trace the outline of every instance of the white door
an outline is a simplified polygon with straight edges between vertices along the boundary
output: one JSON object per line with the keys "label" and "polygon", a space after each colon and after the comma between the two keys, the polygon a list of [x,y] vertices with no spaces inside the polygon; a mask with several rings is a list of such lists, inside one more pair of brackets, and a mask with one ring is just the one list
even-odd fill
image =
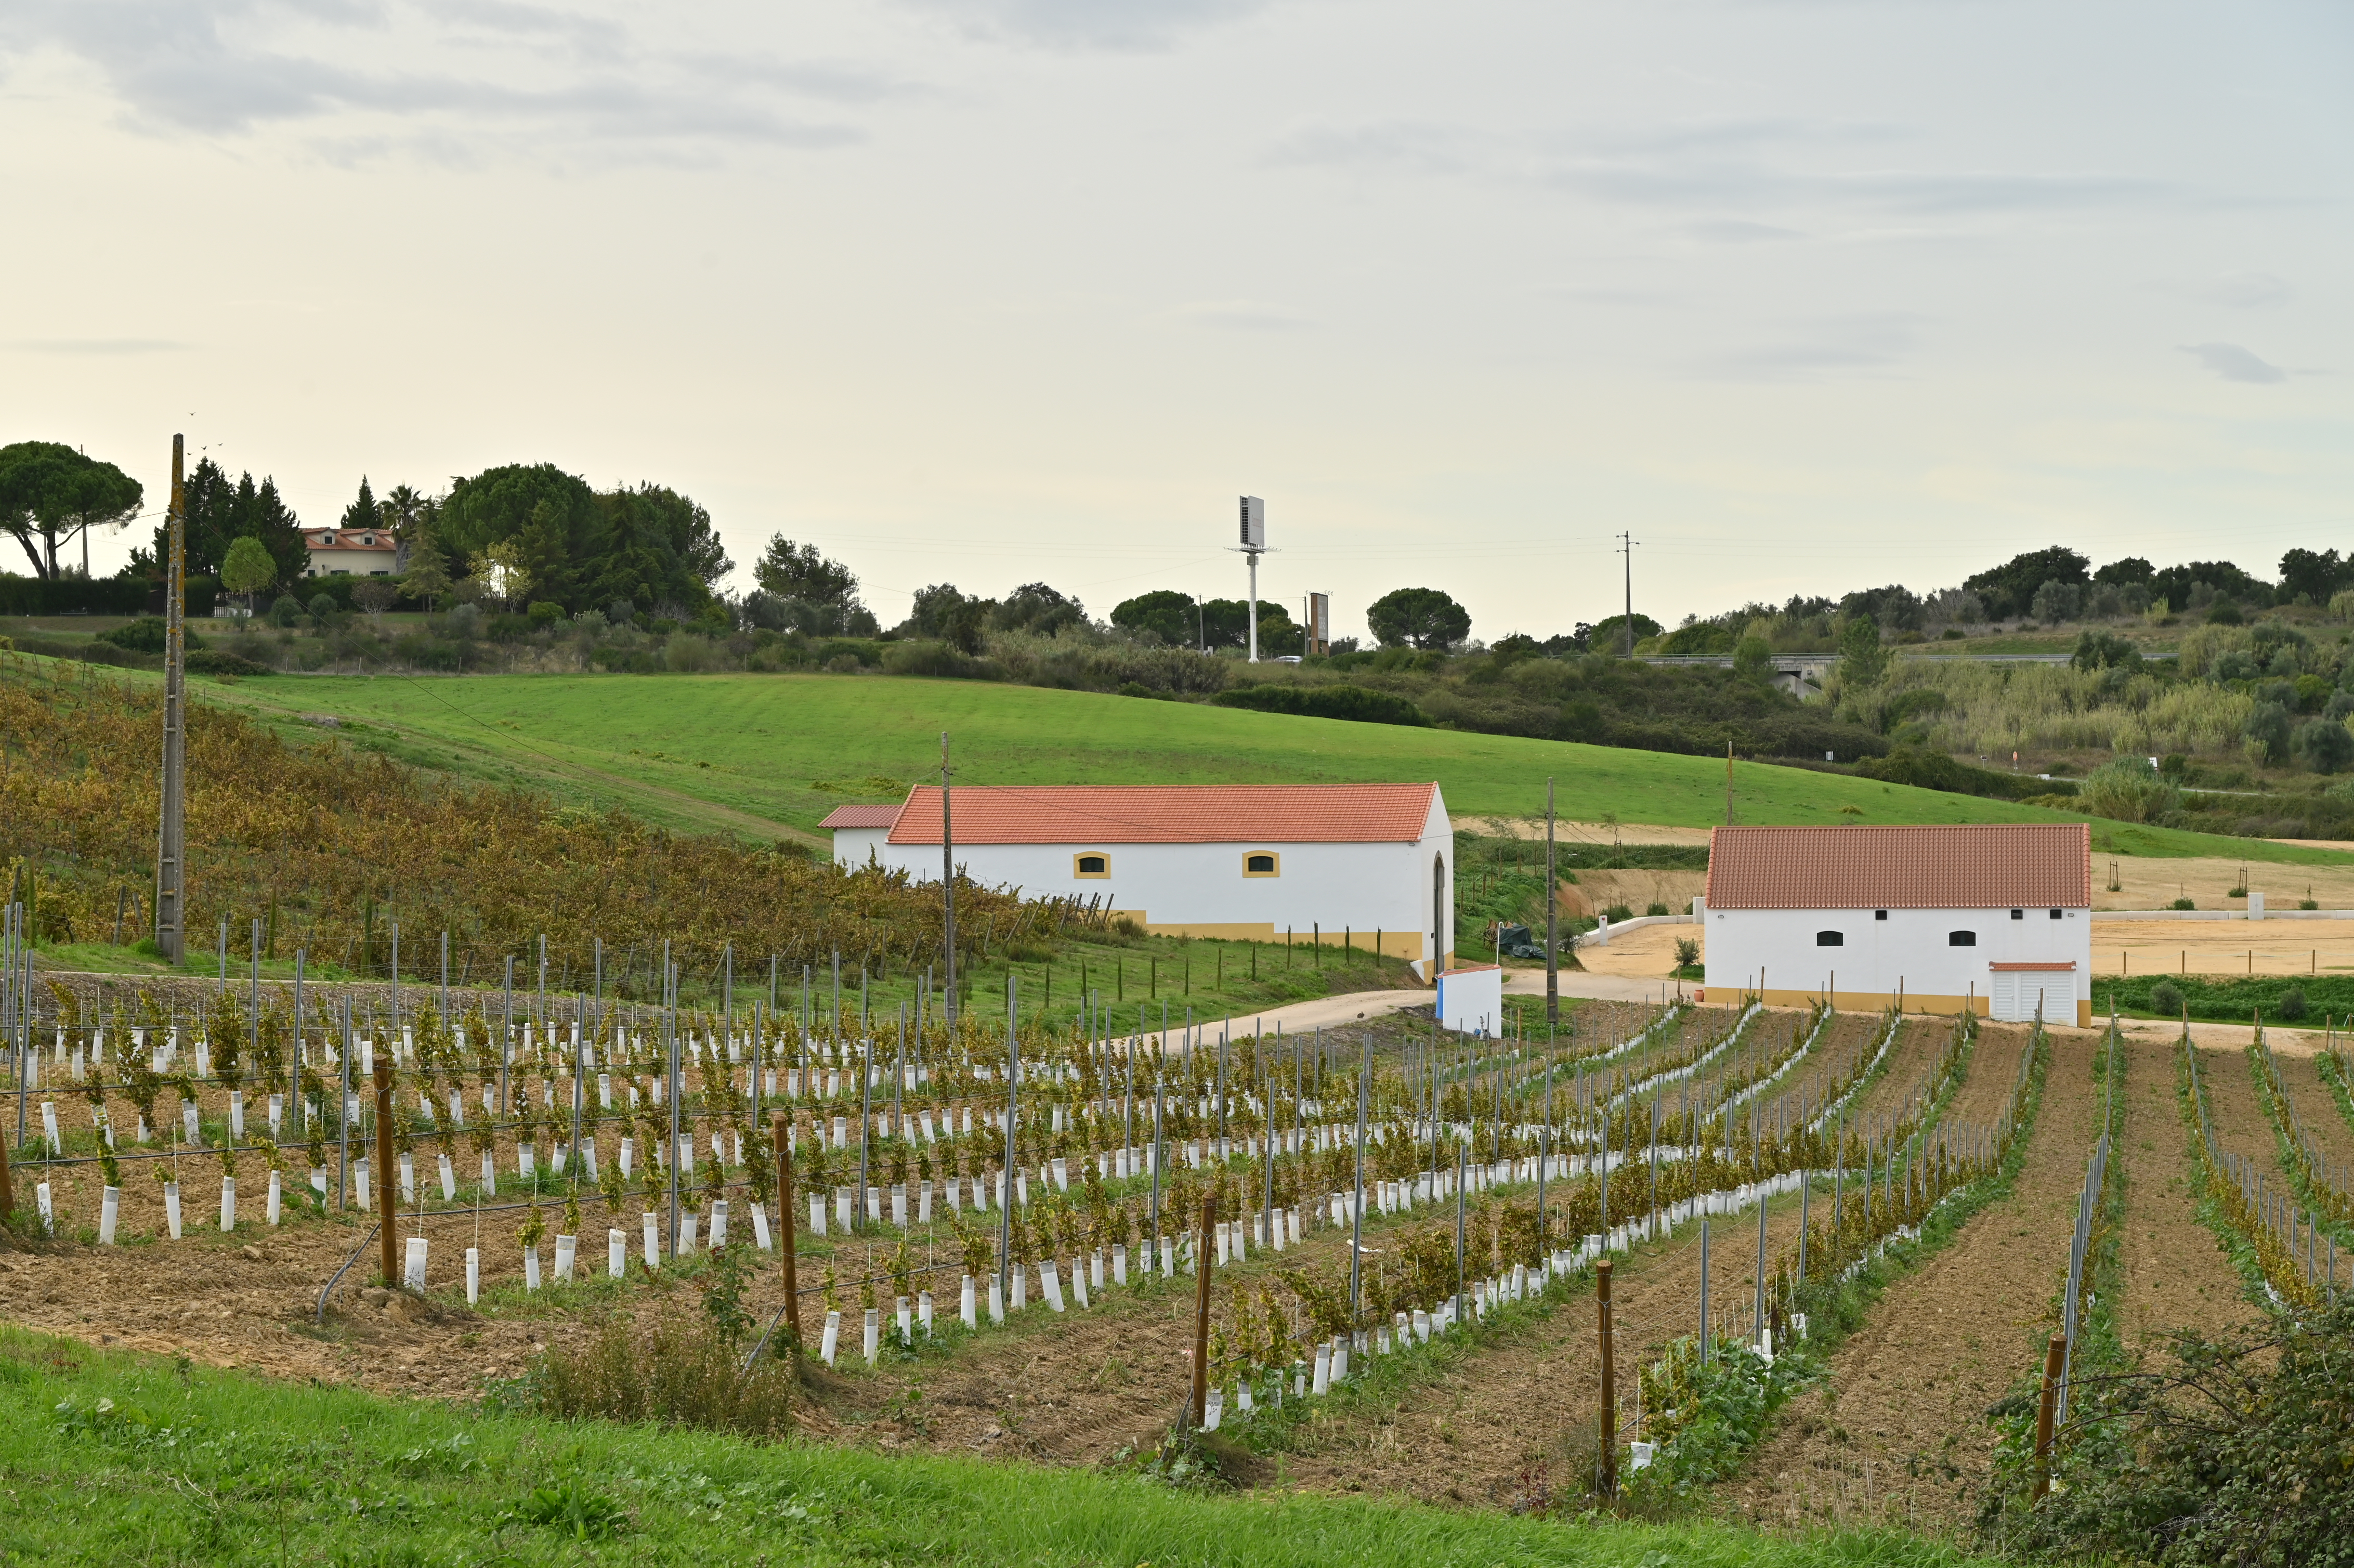
{"label": "white door", "polygon": [[1990,976],[1990,1016],[1997,1021],[2013,1022],[2025,1021],[2031,1017],[2031,1004],[2023,1012],[2020,1006],[2023,976],[2020,971],[1996,970]]}

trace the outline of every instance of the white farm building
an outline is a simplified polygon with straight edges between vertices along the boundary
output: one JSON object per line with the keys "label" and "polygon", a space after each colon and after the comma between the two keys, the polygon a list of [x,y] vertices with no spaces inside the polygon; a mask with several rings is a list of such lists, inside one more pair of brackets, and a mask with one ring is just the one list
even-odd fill
{"label": "white farm building", "polygon": [[1712,831],[1704,902],[1705,966],[1709,985],[1760,993],[1769,1004],[1799,1005],[1834,992],[1839,1006],[1876,1009],[1901,1001],[1907,1011],[1957,1013],[1967,1006],[1998,1020],[2031,1020],[2040,1004],[2046,1021],[2090,1026],[2091,878],[2088,824],[2054,823],[1950,826],[1722,827]]}
{"label": "white farm building", "polygon": [[[949,800],[955,857],[960,874],[984,885],[1015,886],[1025,895],[1096,897],[1155,934],[1237,939],[1347,942],[1411,961],[1424,980],[1453,962],[1453,842],[1450,823],[1437,783],[1352,785],[1159,787],[955,787]],[[849,866],[874,862],[937,881],[942,865],[943,805],[939,788],[919,786],[896,806],[844,806],[820,824],[834,833],[834,859]]]}

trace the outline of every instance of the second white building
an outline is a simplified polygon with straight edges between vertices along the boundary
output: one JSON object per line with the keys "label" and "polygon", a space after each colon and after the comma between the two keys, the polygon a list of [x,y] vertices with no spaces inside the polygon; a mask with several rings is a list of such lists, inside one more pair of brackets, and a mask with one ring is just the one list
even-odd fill
{"label": "second white building", "polygon": [[[1236,939],[1346,942],[1412,962],[1425,980],[1453,959],[1453,831],[1436,782],[1357,785],[1156,787],[956,787],[948,800],[956,862],[961,874],[985,885],[1016,886],[1025,896],[1096,896],[1155,934]],[[821,824],[834,832],[835,858],[846,864],[875,863],[936,881],[942,868],[943,804],[938,787],[918,787],[898,806],[843,806]]]}

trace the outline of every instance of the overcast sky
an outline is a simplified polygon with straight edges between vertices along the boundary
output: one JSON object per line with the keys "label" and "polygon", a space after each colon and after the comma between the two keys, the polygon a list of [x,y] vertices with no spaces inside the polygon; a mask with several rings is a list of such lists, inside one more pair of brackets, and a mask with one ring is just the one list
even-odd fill
{"label": "overcast sky", "polygon": [[[1756,599],[1899,582],[1927,590],[2028,547],[2233,561],[2268,578],[2285,546],[2351,546],[2354,10],[2333,3],[1538,3],[1534,0],[674,0],[660,6],[478,0],[0,0],[1,440],[63,440],[122,464],[162,500],[175,429],[234,470],[273,473],[306,522],[331,522],[361,477],[433,489],[490,464],[546,460],[604,485],[655,480],[708,505],[741,568],[778,530],[849,561],[886,624],[927,582],[993,594],[1042,577],[1097,611],[1153,587],[1240,596],[1234,497],[1267,500],[1267,598],[1330,590],[1341,634],[1389,588],[1438,586],[1470,608],[1476,636],[1553,632],[1618,609],[1617,532],[1632,532],[1637,606],[1664,621]],[[99,541],[101,573],[127,553],[129,536]]]}

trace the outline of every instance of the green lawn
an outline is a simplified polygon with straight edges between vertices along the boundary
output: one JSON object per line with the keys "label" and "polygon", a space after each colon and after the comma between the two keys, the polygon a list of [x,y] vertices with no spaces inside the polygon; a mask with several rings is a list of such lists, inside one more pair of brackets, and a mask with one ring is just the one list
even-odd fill
{"label": "green lawn", "polygon": [[1958,1568],[1973,1560],[1945,1545],[1894,1532],[1845,1532],[1788,1541],[1712,1525],[1656,1526],[1442,1510],[1385,1500],[1177,1491],[1129,1475],[790,1444],[759,1446],[728,1437],[497,1415],[321,1386],[297,1387],[0,1330],[0,1477],[6,1486],[0,1552],[9,1563],[447,1564],[473,1563],[893,1563],[1409,1568],[1506,1564],[1683,1564],[1695,1568]]}
{"label": "green lawn", "polygon": [[[1312,782],[1438,779],[1454,815],[1540,815],[1550,774],[1563,817],[1700,827],[1724,821],[1725,766],[1722,760],[1542,740],[1328,720],[1015,685],[859,675],[543,675],[423,678],[377,677],[294,676],[190,683],[199,699],[246,708],[296,736],[321,733],[303,715],[335,715],[345,738],[423,766],[546,788],[586,803],[620,806],[677,826],[806,836],[836,803],[896,799],[907,782],[937,779],[942,731],[951,734],[959,784]],[[1739,763],[1734,772],[1738,820],[1750,823],[2050,821],[2055,814],[2038,808],[1768,765]],[[2338,863],[2343,854],[2256,841],[2095,822],[2095,848],[2106,853],[2227,855],[2264,862]]]}

